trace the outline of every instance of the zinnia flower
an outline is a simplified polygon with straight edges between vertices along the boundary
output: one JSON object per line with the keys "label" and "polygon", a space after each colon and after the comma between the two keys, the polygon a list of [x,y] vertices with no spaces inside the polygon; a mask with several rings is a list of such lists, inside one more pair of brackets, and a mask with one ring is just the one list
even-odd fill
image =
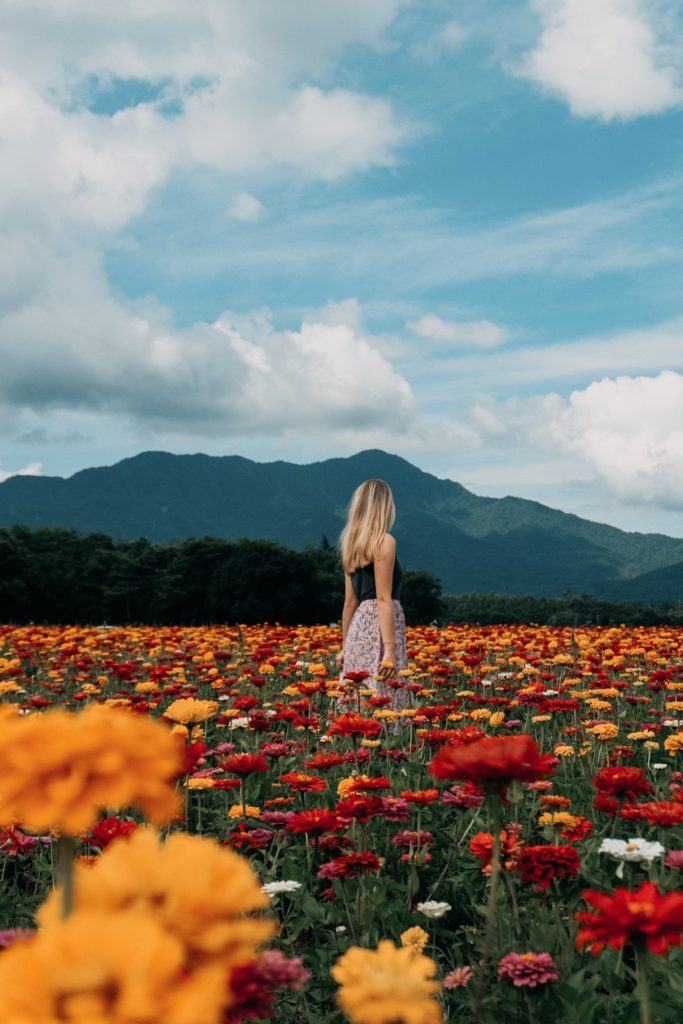
{"label": "zinnia flower", "polygon": [[340,987],[337,996],[339,1006],[353,1024],[439,1024],[442,1018],[439,1005],[435,998],[441,987],[435,978],[436,964],[429,958],[406,947],[396,947],[390,940],[381,940],[376,950],[368,950],[353,946],[338,960],[330,972]]}
{"label": "zinnia flower", "polygon": [[618,949],[629,943],[644,942],[652,953],[663,956],[670,947],[680,945],[683,939],[683,894],[675,892],[662,894],[653,882],[644,882],[635,892],[625,888],[617,888],[614,893],[604,893],[592,890],[584,890],[583,898],[593,907],[595,911],[581,911],[574,915],[580,926],[576,941],[578,947],[587,947],[593,954],[598,954],[608,945]]}
{"label": "zinnia flower", "polygon": [[600,792],[613,797],[631,801],[637,799],[640,795],[652,792],[652,788],[642,769],[636,767],[620,766],[606,766],[598,771],[593,779],[593,784]]}
{"label": "zinnia flower", "polygon": [[559,973],[557,966],[549,953],[535,953],[529,952],[520,954],[512,951],[500,960],[498,970],[498,976],[500,980],[506,978],[510,979],[515,987],[526,987],[533,988],[559,980]]}
{"label": "zinnia flower", "polygon": [[431,919],[439,919],[452,909],[451,905],[446,902],[430,900],[417,903],[416,910],[422,913],[427,917]]}
{"label": "zinnia flower", "polygon": [[464,987],[470,982],[474,975],[472,969],[466,965],[455,969],[446,975],[443,981],[444,988],[449,989]]}
{"label": "zinnia flower", "polygon": [[215,715],[218,710],[218,703],[214,701],[186,698],[175,700],[164,712],[163,717],[180,724],[187,725],[202,722]]}
{"label": "zinnia flower", "polygon": [[597,853],[606,853],[620,862],[616,873],[617,877],[622,878],[624,870],[624,862],[643,862],[649,865],[656,859],[664,854],[665,849],[660,842],[651,842],[641,838],[634,838],[627,840],[622,840],[611,838],[604,838]]}
{"label": "zinnia flower", "polygon": [[547,845],[526,846],[521,853],[519,863],[519,870],[523,882],[533,884],[542,889],[548,889],[552,881],[556,878],[566,878],[578,874],[580,866],[579,858],[573,846],[565,845]]}
{"label": "zinnia flower", "polygon": [[446,745],[437,752],[429,767],[430,772],[435,778],[467,780],[477,783],[495,783],[504,785],[513,780],[531,782],[553,774],[557,763],[553,755],[541,755],[535,740],[526,733],[515,736],[503,736],[487,737],[462,746]]}
{"label": "zinnia flower", "polygon": [[428,941],[429,937],[428,933],[423,929],[418,926],[413,926],[402,933],[400,937],[401,945],[409,949],[415,953],[422,953]]}
{"label": "zinnia flower", "polygon": [[56,710],[14,718],[3,716],[0,720],[0,803],[3,819],[14,818],[33,831],[41,832],[51,828],[77,836],[93,825],[102,809],[138,806],[151,821],[159,824],[168,822],[178,810],[180,800],[173,784],[182,768],[182,748],[166,727],[150,718],[102,705],[93,705],[78,713]]}
{"label": "zinnia flower", "polygon": [[166,1024],[185,1024],[189,1020],[201,1020],[203,1024],[218,1024],[230,999],[224,966],[217,963],[188,968],[182,943],[150,915],[132,910],[113,914],[107,911],[77,913],[38,932],[33,939],[15,943],[0,956],[0,1020],[7,1023],[40,1021],[46,1024],[83,1024],[86,1020],[103,1024],[128,1024],[132,1021],[162,1021]]}
{"label": "zinnia flower", "polygon": [[[179,832],[172,834],[163,844],[154,828],[139,828],[125,842],[112,844],[91,866],[75,865],[75,910],[111,914],[131,908],[143,909],[154,916],[166,930],[177,938],[195,959],[219,960],[224,966],[253,959],[256,948],[274,933],[274,925],[270,921],[245,916],[270,904],[248,860],[211,839]],[[59,917],[61,893],[52,893],[37,915],[41,927],[51,927]]]}

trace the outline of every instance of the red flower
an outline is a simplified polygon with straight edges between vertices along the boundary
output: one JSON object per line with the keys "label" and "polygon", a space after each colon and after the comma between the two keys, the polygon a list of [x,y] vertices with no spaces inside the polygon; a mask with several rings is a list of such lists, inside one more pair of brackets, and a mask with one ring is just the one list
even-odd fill
{"label": "red flower", "polygon": [[[521,853],[524,847],[523,843],[519,838],[521,831],[521,825],[511,824],[508,829],[500,831],[501,848],[501,869],[509,872],[517,869]],[[486,832],[479,832],[469,841],[469,849],[472,854],[479,859],[483,873],[489,876],[492,872],[493,840],[493,834]]]}
{"label": "red flower", "polygon": [[665,954],[669,947],[680,945],[683,940],[683,893],[662,894],[653,882],[645,882],[634,892],[624,888],[617,888],[613,894],[587,890],[583,892],[583,897],[596,911],[579,911],[575,916],[580,925],[576,943],[579,948],[586,946],[593,954],[598,954],[608,945],[618,949],[628,943],[645,942],[650,952],[660,955]]}
{"label": "red flower", "polygon": [[650,825],[662,827],[671,827],[677,825],[683,824],[683,805],[677,802],[665,801],[652,801],[654,802],[644,803],[639,805],[641,817],[647,821]]}
{"label": "red flower", "polygon": [[519,866],[520,874],[523,882],[532,884],[544,890],[548,889],[554,878],[566,878],[578,874],[580,866],[579,858],[573,846],[565,845],[547,845],[529,846],[525,847],[521,854]]}
{"label": "red flower", "polygon": [[554,756],[541,754],[534,739],[525,733],[517,736],[486,737],[466,745],[455,747],[449,744],[439,750],[430,764],[429,771],[435,777],[441,779],[456,779],[503,784],[516,780],[531,782],[553,774],[557,761]]}
{"label": "red flower", "polygon": [[221,768],[225,771],[231,774],[244,776],[264,772],[270,768],[265,758],[259,754],[237,753],[235,754],[230,754],[223,759],[221,763]]}
{"label": "red flower", "polygon": [[355,713],[350,713],[341,715],[332,722],[327,731],[330,736],[336,735],[345,736],[362,736],[368,738],[377,736],[381,730],[381,724],[376,720],[371,718],[367,718]]}
{"label": "red flower", "polygon": [[439,791],[436,789],[427,789],[425,790],[406,790],[401,792],[400,796],[404,799],[419,806],[424,806],[433,803],[439,799]]}
{"label": "red flower", "polygon": [[349,822],[354,819],[366,823],[371,817],[385,814],[385,802],[383,798],[371,796],[352,796],[339,801],[335,809],[337,815],[345,822]]}
{"label": "red flower", "polygon": [[280,776],[280,781],[289,786],[294,792],[318,792],[327,789],[327,784],[325,780],[317,776],[299,772],[289,772]]}
{"label": "red flower", "polygon": [[341,856],[322,865],[317,874],[322,879],[350,879],[362,874],[380,871],[381,861],[376,855],[369,851],[365,851]]}
{"label": "red flower", "polygon": [[641,768],[630,766],[606,766],[598,771],[593,779],[593,784],[600,792],[610,796],[631,801],[635,800],[640,795],[652,792],[652,787]]}
{"label": "red flower", "polygon": [[344,762],[343,755],[331,752],[329,753],[319,753],[314,755],[305,761],[304,767],[311,769],[322,770],[330,769],[338,766]]}
{"label": "red flower", "polygon": [[134,831],[138,828],[138,823],[131,820],[124,820],[120,819],[115,816],[110,816],[99,821],[86,836],[87,841],[102,850],[109,846],[115,839],[128,837]]}
{"label": "red flower", "polygon": [[329,810],[321,809],[314,809],[294,814],[285,827],[289,831],[297,833],[319,833],[336,830],[342,827],[336,815]]}

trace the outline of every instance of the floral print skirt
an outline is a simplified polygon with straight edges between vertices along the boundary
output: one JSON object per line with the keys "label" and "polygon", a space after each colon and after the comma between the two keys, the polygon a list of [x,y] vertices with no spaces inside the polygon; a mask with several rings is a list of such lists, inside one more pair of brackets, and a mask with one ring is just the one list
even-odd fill
{"label": "floral print skirt", "polygon": [[[362,684],[366,688],[376,690],[378,695],[389,696],[392,702],[391,708],[399,711],[411,705],[411,692],[405,689],[406,677],[396,676],[380,683],[373,678],[378,671],[383,656],[384,646],[381,635],[376,599],[365,599],[358,605],[350,623],[344,648],[344,659],[339,678],[341,683],[346,673],[366,671],[370,677]],[[396,673],[408,667],[406,644],[406,631],[404,611],[399,600],[393,599],[393,617],[396,648]],[[339,710],[349,710],[348,701],[341,700]]]}

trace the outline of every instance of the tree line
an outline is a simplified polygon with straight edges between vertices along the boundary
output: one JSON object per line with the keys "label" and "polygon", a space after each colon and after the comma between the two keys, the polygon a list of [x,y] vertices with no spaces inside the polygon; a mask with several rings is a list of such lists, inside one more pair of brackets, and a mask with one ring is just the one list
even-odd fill
{"label": "tree line", "polygon": [[[339,551],[323,536],[320,543],[298,552],[271,541],[242,538],[234,541],[208,536],[167,543],[151,543],[147,539],[115,540],[103,533],[83,534],[70,528],[29,528],[19,525],[0,529],[0,622],[15,624],[33,623],[150,625],[278,622],[289,625],[335,622],[340,619],[344,587]],[[568,624],[650,624],[683,623],[683,605],[657,606],[614,604],[583,595],[558,599],[488,594],[443,595],[441,582],[426,571],[406,571],[400,596],[409,625],[450,622]]]}

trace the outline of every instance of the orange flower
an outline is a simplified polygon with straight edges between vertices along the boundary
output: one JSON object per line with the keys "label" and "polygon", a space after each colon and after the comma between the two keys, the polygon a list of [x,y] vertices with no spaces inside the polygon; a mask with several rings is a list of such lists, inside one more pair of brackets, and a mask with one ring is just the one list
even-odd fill
{"label": "orange flower", "polygon": [[163,717],[182,725],[195,724],[206,720],[216,714],[219,704],[215,701],[187,698],[175,700],[165,711]]}
{"label": "orange flower", "polygon": [[[226,965],[247,962],[254,958],[257,947],[274,933],[274,923],[264,919],[250,918],[245,915],[268,906],[269,901],[248,861],[233,851],[208,838],[175,833],[162,845],[155,829],[139,828],[124,842],[116,842],[87,870],[77,863],[75,878],[75,911],[111,913],[133,908],[153,913],[166,930],[182,943],[193,962],[215,959]],[[39,925],[51,927],[59,916],[60,893],[54,892],[38,913]]]}
{"label": "orange flower", "polygon": [[79,913],[38,933],[33,939],[15,943],[0,957],[0,1019],[7,1024],[85,1024],[156,1024],[181,1024],[201,1020],[203,1024],[218,1024],[230,1000],[225,967],[214,963],[187,972],[182,944],[149,915],[132,911],[121,913]]}
{"label": "orange flower", "polygon": [[353,946],[338,960],[330,972],[340,986],[337,997],[341,1009],[354,1024],[438,1024],[442,1019],[441,1010],[435,996],[441,989],[440,983],[434,979],[436,965],[432,959],[407,947],[396,947],[390,940],[382,940],[375,951]]}
{"label": "orange flower", "polygon": [[0,813],[3,821],[14,818],[33,831],[40,832],[50,828],[75,835],[91,828],[101,810],[137,806],[155,823],[165,823],[177,812],[179,799],[173,784],[182,769],[182,751],[167,729],[156,721],[118,709],[94,705],[79,713],[56,710],[14,718],[0,718]]}

